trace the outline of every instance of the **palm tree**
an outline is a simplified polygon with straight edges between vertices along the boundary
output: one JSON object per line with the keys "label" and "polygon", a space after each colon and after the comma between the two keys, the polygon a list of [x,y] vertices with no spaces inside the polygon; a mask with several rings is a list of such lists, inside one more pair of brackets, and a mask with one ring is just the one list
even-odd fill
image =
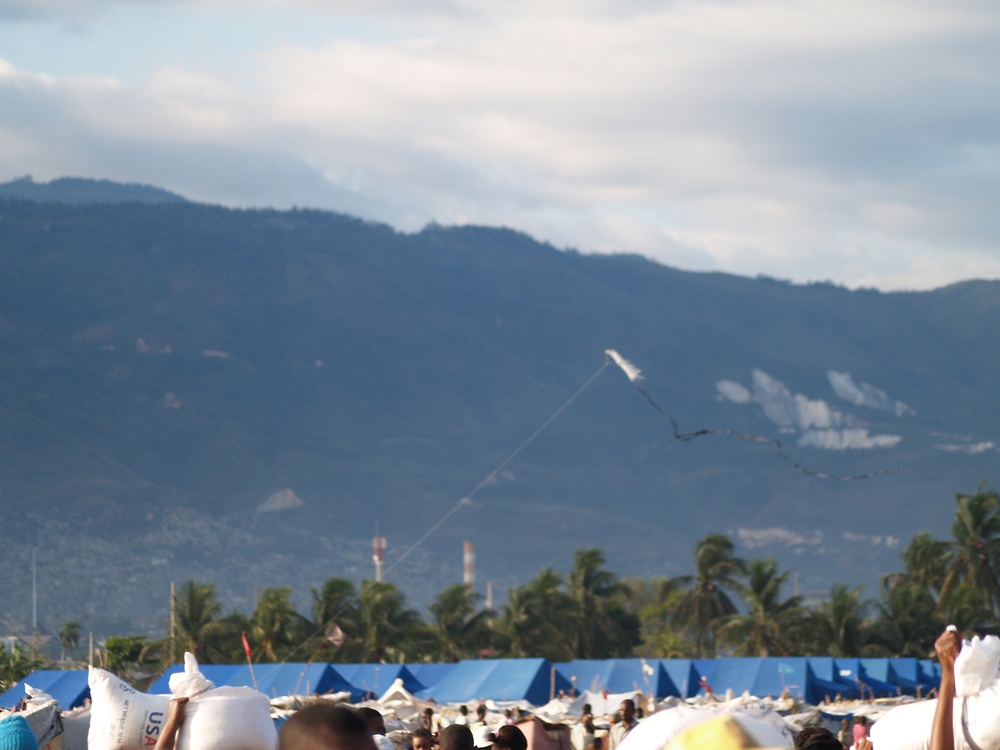
{"label": "palm tree", "polygon": [[[219,648],[219,638],[228,630],[215,619],[221,611],[221,606],[217,598],[215,585],[211,583],[200,583],[190,580],[181,586],[175,597],[174,607],[175,613],[175,645],[181,651],[189,651],[194,654],[200,662],[207,663],[224,658]],[[177,654],[172,654],[173,659],[177,660]]]}
{"label": "palm tree", "polygon": [[783,656],[792,653],[791,630],[802,615],[799,596],[793,596],[783,601],[780,597],[781,589],[790,575],[789,571],[779,572],[777,564],[771,556],[765,559],[751,559],[748,568],[748,582],[742,593],[743,600],[748,610],[746,614],[735,614],[722,618],[716,634],[721,638],[726,638],[739,644],[734,653],[738,656]]}
{"label": "palm tree", "polygon": [[552,661],[568,661],[574,657],[569,634],[572,629],[575,605],[574,600],[562,590],[562,576],[550,568],[542,568],[537,577],[520,587],[510,591],[501,622],[501,631],[507,642],[507,655],[515,658],[542,657]]}
{"label": "palm tree", "polygon": [[491,640],[488,622],[493,613],[488,610],[479,610],[478,606],[481,596],[477,594],[465,583],[457,583],[445,588],[428,608],[433,618],[432,626],[436,640],[436,658],[440,661],[454,661],[477,657],[481,650],[490,645]]}
{"label": "palm tree", "polygon": [[615,574],[604,569],[605,560],[603,552],[598,549],[585,549],[575,552],[573,567],[569,577],[569,593],[576,605],[572,623],[572,647],[575,658],[607,658],[613,655],[624,656],[640,641],[640,624],[637,617],[624,608],[629,589],[620,582]]}
{"label": "palm tree", "polygon": [[406,607],[405,597],[393,583],[364,581],[358,600],[358,615],[363,661],[401,661],[415,653],[427,636],[422,620],[417,612]]}
{"label": "palm tree", "polygon": [[258,652],[271,661],[277,661],[283,650],[295,645],[305,636],[307,627],[306,621],[296,610],[290,599],[292,589],[287,587],[268,587],[261,592],[255,610],[250,619],[251,632]]}
{"label": "palm tree", "polygon": [[72,657],[72,653],[79,644],[81,633],[81,625],[78,621],[71,619],[66,622],[61,629],[58,636],[62,651],[60,660],[65,662],[67,651]]}
{"label": "palm tree", "polygon": [[952,528],[955,553],[942,586],[942,598],[946,598],[955,590],[960,582],[968,583],[983,592],[990,610],[995,613],[1000,605],[1000,498],[995,490],[985,490],[982,482],[973,495],[956,494],[957,511]]}
{"label": "palm tree", "polygon": [[873,640],[883,646],[891,656],[927,658],[932,651],[935,640],[943,629],[945,624],[931,592],[918,583],[919,578],[906,579],[901,580],[883,579],[881,598],[877,605],[879,616],[873,627]]}
{"label": "palm tree", "polygon": [[660,578],[654,577],[647,581],[640,579],[626,579],[624,584],[628,585],[632,611],[639,613],[640,629],[640,646],[635,650],[643,655],[654,658],[684,658],[694,654],[694,645],[674,624],[673,614],[683,591],[676,579]]}
{"label": "palm tree", "polygon": [[677,577],[678,584],[690,587],[678,603],[674,614],[676,623],[693,633],[695,641],[695,658],[702,658],[706,649],[714,653],[713,625],[719,618],[737,613],[737,609],[725,590],[739,592],[742,586],[738,579],[746,573],[745,561],[733,555],[735,547],[729,537],[721,534],[711,534],[700,541],[696,547],[695,554],[696,575]]}
{"label": "palm tree", "polygon": [[43,661],[33,654],[26,652],[22,644],[18,643],[13,646],[12,650],[8,651],[5,644],[0,643],[0,690],[6,690],[42,665]]}
{"label": "palm tree", "polygon": [[318,644],[311,646],[315,658],[345,662],[357,661],[362,658],[361,637],[361,629],[358,619],[358,595],[352,582],[342,577],[331,577],[325,582],[320,590],[311,589],[313,601],[312,610],[314,631],[321,640]]}
{"label": "palm tree", "polygon": [[867,619],[868,602],[861,599],[862,586],[849,589],[845,584],[838,584],[831,588],[830,598],[821,604],[810,616],[807,652],[843,658],[876,656],[883,652],[876,640],[872,625]]}

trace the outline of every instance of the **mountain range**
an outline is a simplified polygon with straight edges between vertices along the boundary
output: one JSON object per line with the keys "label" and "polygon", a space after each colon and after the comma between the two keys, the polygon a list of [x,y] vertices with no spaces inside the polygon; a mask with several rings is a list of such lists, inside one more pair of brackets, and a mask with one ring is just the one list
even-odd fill
{"label": "mountain range", "polygon": [[[194,203],[157,188],[78,179],[41,184],[25,178],[0,186],[0,565],[0,616],[10,628],[31,624],[31,553],[37,560],[39,621],[51,628],[71,616],[102,632],[163,629],[170,580],[214,580],[227,608],[251,609],[257,588],[290,585],[305,611],[310,589],[332,575],[372,578],[371,536],[387,536],[389,575],[417,606],[462,575],[462,541],[476,544],[478,589],[493,581],[498,598],[545,566],[567,571],[575,549],[600,546],[619,575],[670,576],[691,572],[693,546],[709,532],[730,533],[744,556],[773,556],[796,571],[800,592],[820,594],[836,582],[865,585],[874,596],[880,574],[899,569],[899,552],[918,530],[948,538],[956,494],[995,478],[998,457],[1000,282],[974,280],[926,292],[894,292],[680,271],[634,255],[595,255],[553,247],[503,228],[428,226],[416,234],[322,210],[234,209]],[[677,441],[668,416],[685,432],[720,428],[766,439],[758,443],[725,433]],[[604,353],[610,347],[641,369],[643,394]],[[868,475],[844,481],[805,474],[792,464],[835,477]]]}

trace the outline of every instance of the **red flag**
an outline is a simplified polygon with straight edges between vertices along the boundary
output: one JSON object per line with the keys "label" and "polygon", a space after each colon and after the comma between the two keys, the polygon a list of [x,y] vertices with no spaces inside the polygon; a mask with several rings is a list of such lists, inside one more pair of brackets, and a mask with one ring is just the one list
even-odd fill
{"label": "red flag", "polygon": [[245,632],[241,632],[244,648],[249,661],[252,657],[251,648],[249,643]]}

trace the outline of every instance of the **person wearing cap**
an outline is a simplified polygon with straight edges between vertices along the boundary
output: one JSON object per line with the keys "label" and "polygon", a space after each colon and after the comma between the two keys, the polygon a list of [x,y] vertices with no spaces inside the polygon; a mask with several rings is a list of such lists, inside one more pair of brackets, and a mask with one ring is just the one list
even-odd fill
{"label": "person wearing cap", "polygon": [[13,715],[0,721],[0,750],[38,750],[37,740],[28,723],[23,716]]}

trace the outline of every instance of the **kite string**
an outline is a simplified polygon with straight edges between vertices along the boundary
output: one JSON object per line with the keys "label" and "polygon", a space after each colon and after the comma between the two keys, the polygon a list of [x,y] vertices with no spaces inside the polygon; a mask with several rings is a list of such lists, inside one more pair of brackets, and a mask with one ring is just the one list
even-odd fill
{"label": "kite string", "polygon": [[607,367],[610,362],[606,361],[597,369],[579,389],[575,392],[525,440],[495,468],[484,477],[481,481],[435,524],[386,569],[385,574],[389,573],[396,567],[450,518],[456,512],[462,507],[471,504],[472,497],[485,486],[512,461],[531,443],[566,409],[588,388]]}
{"label": "kite string", "polygon": [[[484,477],[468,494],[463,497],[417,540],[405,550],[401,556],[385,569],[384,574],[389,574],[405,559],[424,542],[461,508],[471,504],[471,498],[486,485],[530,444],[597,379],[611,362],[605,358],[604,363],[550,416],[525,440],[495,468]],[[330,618],[318,628],[316,632],[285,656],[282,663],[286,662],[309,640],[322,633],[361,598],[363,592],[359,591]],[[309,660],[309,664],[314,660],[323,644],[321,640]]]}

